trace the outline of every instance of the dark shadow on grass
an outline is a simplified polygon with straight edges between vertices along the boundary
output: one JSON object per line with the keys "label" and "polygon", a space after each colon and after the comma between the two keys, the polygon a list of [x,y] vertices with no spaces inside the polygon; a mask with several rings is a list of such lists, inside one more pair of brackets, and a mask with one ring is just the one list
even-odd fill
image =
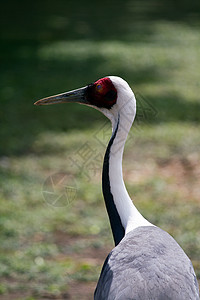
{"label": "dark shadow on grass", "polygon": [[[12,0],[2,2],[0,21],[1,20],[2,37],[1,52],[2,56],[0,80],[1,84],[0,91],[1,110],[0,115],[0,138],[1,142],[0,155],[20,155],[31,151],[32,142],[40,132],[49,130],[57,132],[62,131],[67,132],[72,129],[81,128],[87,128],[104,118],[99,113],[91,109],[76,105],[44,107],[34,107],[33,102],[39,98],[85,85],[96,79],[106,75],[119,75],[128,81],[135,84],[156,82],[162,80],[158,69],[152,67],[136,70],[132,69],[128,71],[122,66],[117,68],[108,68],[103,58],[94,55],[90,58],[84,60],[76,59],[69,59],[63,62],[50,60],[44,61],[38,58],[38,50],[44,44],[62,40],[66,41],[73,40],[112,41],[112,40],[136,43],[141,42],[148,42],[154,32],[154,25],[156,21],[174,21],[193,26],[197,26],[200,9],[200,1],[146,1],[100,1],[102,3],[87,1],[78,4],[73,1],[47,1],[28,3],[24,1],[19,2]],[[156,108],[158,112],[156,120],[149,118],[148,122],[169,121],[199,121],[198,113],[200,104],[183,102],[179,95],[161,96],[156,99],[148,99]]]}
{"label": "dark shadow on grass", "polygon": [[[7,155],[13,154],[18,155],[30,152],[32,143],[36,135],[43,131],[68,132],[73,129],[88,128],[94,125],[105,119],[100,113],[90,108],[74,104],[67,104],[39,107],[34,106],[33,103],[40,98],[69,90],[83,86],[101,77],[109,74],[104,59],[98,56],[79,61],[75,59],[62,62],[52,61],[40,61],[35,53],[35,57],[24,60],[18,58],[8,65],[4,64],[4,76],[0,79],[4,84],[1,91],[1,129],[0,133],[1,143],[0,155]],[[178,94],[161,95],[154,98],[148,97],[147,101],[157,110],[157,116],[148,117],[145,121],[149,123],[176,121],[199,122],[200,103],[196,102],[187,102],[182,100]],[[127,72],[121,66],[116,69],[111,70],[111,74],[116,74],[135,84],[156,82],[161,80],[161,74],[153,67],[136,70],[132,69]],[[30,50],[33,51],[33,46]]]}
{"label": "dark shadow on grass", "polygon": [[[70,129],[87,128],[94,125],[104,118],[99,112],[87,107],[75,104],[47,106],[43,107],[37,107],[32,104],[40,98],[86,85],[91,82],[101,77],[109,74],[109,68],[106,67],[106,63],[103,58],[96,56],[83,60],[67,60],[63,62],[53,61],[44,61],[37,59],[37,51],[34,57],[32,52],[29,58],[25,59],[13,58],[6,65],[6,61],[2,67],[4,70],[1,77],[2,88],[1,91],[1,119],[0,123],[1,127],[0,136],[2,140],[0,154],[5,155],[13,154],[17,155],[26,153],[31,151],[31,144],[37,134],[43,131],[63,131],[67,133]],[[111,74],[118,74],[128,80],[134,78],[135,83],[148,81],[156,81],[157,77],[156,70],[151,68],[139,71],[133,70],[126,75],[123,68],[111,70]],[[33,51],[32,45],[30,51]]]}
{"label": "dark shadow on grass", "polygon": [[196,0],[189,1],[185,0],[158,0],[154,1],[142,0],[125,0],[109,1],[104,0],[100,2],[82,1],[76,2],[71,0],[45,1],[36,1],[33,3],[29,3],[22,1],[9,0],[2,3],[0,17],[3,39],[26,40],[48,41],[61,40],[75,40],[80,39],[111,40],[115,39],[136,41],[147,39],[153,33],[151,24],[156,21],[172,21],[194,25],[199,24],[200,14],[200,2]]}
{"label": "dark shadow on grass", "polygon": [[169,95],[163,94],[161,94],[155,97],[151,97],[149,96],[146,100],[148,104],[152,106],[152,109],[156,109],[156,113],[152,114],[150,110],[150,113],[147,112],[147,117],[143,119],[145,123],[154,124],[162,122],[187,122],[194,123],[198,124],[200,121],[200,117],[199,113],[200,109],[200,103],[196,101],[197,102],[191,102],[183,100],[178,94],[169,92]]}

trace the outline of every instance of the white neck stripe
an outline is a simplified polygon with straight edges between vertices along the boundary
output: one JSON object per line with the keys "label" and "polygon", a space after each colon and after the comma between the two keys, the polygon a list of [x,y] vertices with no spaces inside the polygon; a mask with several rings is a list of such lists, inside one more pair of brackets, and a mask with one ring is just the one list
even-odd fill
{"label": "white neck stripe", "polygon": [[128,134],[129,128],[125,128],[121,125],[123,116],[122,118],[119,114],[119,119],[118,128],[114,139],[112,144],[110,148],[109,163],[109,175],[110,187],[114,202],[124,228],[126,233],[140,226],[148,226],[152,225],[142,216],[134,205],[128,194],[123,180],[122,167],[122,160],[125,142]]}

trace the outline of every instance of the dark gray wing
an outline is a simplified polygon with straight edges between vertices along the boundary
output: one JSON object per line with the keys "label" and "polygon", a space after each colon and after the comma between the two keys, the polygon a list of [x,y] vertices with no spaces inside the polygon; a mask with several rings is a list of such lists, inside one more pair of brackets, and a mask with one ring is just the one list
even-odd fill
{"label": "dark gray wing", "polygon": [[96,289],[94,299],[97,300],[147,300],[163,300],[167,299],[174,300],[195,300],[199,299],[198,283],[195,274],[191,261],[173,238],[167,233],[157,227],[151,226],[146,227],[140,227],[127,234],[118,245],[111,252],[108,256],[104,264]]}

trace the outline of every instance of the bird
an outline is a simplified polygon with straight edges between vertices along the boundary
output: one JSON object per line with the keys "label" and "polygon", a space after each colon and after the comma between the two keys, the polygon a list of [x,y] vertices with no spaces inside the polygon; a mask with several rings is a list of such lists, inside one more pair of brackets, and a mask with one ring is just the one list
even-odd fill
{"label": "bird", "polygon": [[161,300],[169,299],[178,300],[194,300],[199,299],[199,289],[196,275],[191,261],[180,246],[170,234],[148,221],[138,210],[128,194],[123,178],[122,165],[122,161],[125,143],[136,114],[136,98],[131,88],[125,80],[117,76],[106,76],[84,87],[38,100],[34,105],[43,105],[74,102],[92,107],[100,111],[111,121],[112,127],[112,134],[105,153],[102,174],[102,190],[114,240],[115,246],[108,255],[103,265],[101,272],[94,294],[94,300]]}

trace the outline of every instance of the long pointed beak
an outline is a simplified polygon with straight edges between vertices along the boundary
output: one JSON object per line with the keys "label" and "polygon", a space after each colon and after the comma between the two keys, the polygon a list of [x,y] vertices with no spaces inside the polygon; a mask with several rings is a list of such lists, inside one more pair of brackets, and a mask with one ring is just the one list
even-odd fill
{"label": "long pointed beak", "polygon": [[39,100],[34,103],[34,105],[45,105],[61,103],[67,103],[74,102],[82,104],[88,104],[88,102],[86,98],[86,95],[87,87],[83,87],[83,88],[78,89],[63,93],[45,98]]}

